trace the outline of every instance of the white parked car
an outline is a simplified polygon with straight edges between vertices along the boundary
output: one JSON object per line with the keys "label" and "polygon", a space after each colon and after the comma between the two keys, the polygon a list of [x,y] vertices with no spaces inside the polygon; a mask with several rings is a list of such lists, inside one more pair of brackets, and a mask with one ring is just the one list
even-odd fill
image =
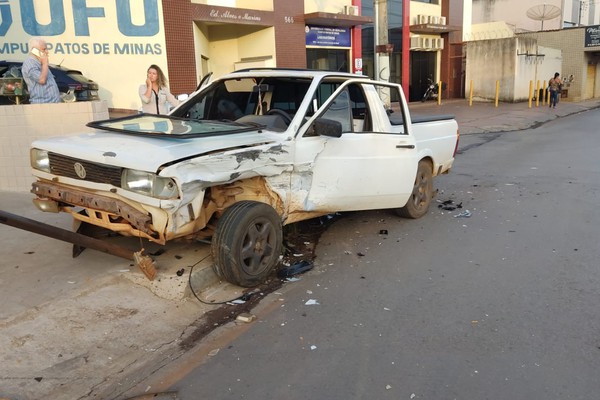
{"label": "white parked car", "polygon": [[235,72],[214,81],[193,94],[167,116],[146,114],[89,123],[98,131],[81,135],[40,140],[32,144],[31,160],[36,181],[33,185],[36,206],[45,211],[68,212],[76,219],[126,235],[137,236],[162,244],[177,238],[211,238],[215,273],[225,280],[248,288],[261,283],[277,265],[282,246],[282,225],[340,211],[392,208],[405,217],[418,218],[426,214],[432,198],[432,177],[450,171],[458,142],[458,126],[451,115],[412,121],[400,86],[350,74],[319,71],[260,69]]}

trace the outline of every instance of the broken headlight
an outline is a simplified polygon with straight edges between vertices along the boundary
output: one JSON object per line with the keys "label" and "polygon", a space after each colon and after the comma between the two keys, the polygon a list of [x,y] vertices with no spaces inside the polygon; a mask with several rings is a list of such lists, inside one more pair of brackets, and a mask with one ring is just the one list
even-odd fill
{"label": "broken headlight", "polygon": [[30,157],[31,167],[35,169],[50,173],[50,164],[48,155],[48,151],[32,148],[30,151]]}
{"label": "broken headlight", "polygon": [[121,187],[124,189],[149,196],[161,199],[172,199],[178,197],[178,191],[176,183],[173,179],[159,176],[153,173],[135,170],[125,169],[124,168],[121,179]]}

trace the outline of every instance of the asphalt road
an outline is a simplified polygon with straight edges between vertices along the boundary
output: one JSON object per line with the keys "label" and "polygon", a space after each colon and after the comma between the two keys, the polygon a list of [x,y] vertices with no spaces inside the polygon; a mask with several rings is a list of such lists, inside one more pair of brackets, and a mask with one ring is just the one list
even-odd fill
{"label": "asphalt road", "polygon": [[[600,301],[600,210],[600,138],[598,134],[599,109],[556,120],[534,130],[463,137],[459,156],[451,174],[437,179],[438,198],[428,215],[419,220],[404,220],[387,211],[351,213],[338,220],[320,239],[315,269],[269,296],[254,311],[258,318],[250,324],[231,324],[221,328],[181,359],[153,374],[128,393],[177,391],[179,399],[503,399],[594,399],[600,391],[600,321],[597,314]],[[435,207],[442,202],[463,208],[445,210]],[[458,217],[468,209],[471,217]]]}

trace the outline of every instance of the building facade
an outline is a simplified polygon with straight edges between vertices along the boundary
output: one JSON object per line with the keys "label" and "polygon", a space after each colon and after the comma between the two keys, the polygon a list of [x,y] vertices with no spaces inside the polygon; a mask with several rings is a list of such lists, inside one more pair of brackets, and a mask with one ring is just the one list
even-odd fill
{"label": "building facade", "polygon": [[[360,73],[373,77],[383,76],[393,82],[409,82],[411,100],[416,100],[422,95],[429,79],[436,81],[451,76],[447,53],[448,35],[452,30],[445,15],[449,0],[414,0],[410,2],[410,17],[404,15],[406,6],[401,0],[378,0],[381,13],[376,17],[373,2],[358,0],[120,0],[97,3],[81,1],[49,0],[0,0],[0,58],[22,60],[28,56],[27,40],[32,36],[43,36],[48,42],[51,62],[81,71],[100,85],[100,98],[107,101],[110,108],[137,110],[140,106],[138,87],[145,82],[147,68],[152,64],[158,64],[167,75],[173,94],[191,93],[206,74],[216,77],[237,69],[265,67],[309,68]],[[376,43],[378,24],[387,26],[387,40]],[[385,56],[389,62],[376,73],[377,57]]]}

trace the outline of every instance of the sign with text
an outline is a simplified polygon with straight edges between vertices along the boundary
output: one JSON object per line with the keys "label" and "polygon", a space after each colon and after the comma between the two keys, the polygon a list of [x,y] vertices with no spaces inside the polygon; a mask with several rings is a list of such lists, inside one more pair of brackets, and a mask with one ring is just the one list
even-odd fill
{"label": "sign with text", "polygon": [[585,48],[594,47],[600,47],[600,25],[596,25],[594,26],[589,26],[585,28]]}
{"label": "sign with text", "polygon": [[306,45],[311,46],[345,47],[351,47],[351,41],[350,28],[319,26],[311,26],[307,25],[305,28],[306,40]]}
{"label": "sign with text", "polygon": [[0,59],[21,61],[28,57],[29,49],[28,40],[34,36],[42,36],[47,42],[50,63],[59,64],[80,71],[87,77],[99,83],[99,98],[108,101],[109,107],[137,110],[141,104],[137,88],[146,81],[146,72],[150,64],[157,64],[168,74],[161,0],[0,0]]}

